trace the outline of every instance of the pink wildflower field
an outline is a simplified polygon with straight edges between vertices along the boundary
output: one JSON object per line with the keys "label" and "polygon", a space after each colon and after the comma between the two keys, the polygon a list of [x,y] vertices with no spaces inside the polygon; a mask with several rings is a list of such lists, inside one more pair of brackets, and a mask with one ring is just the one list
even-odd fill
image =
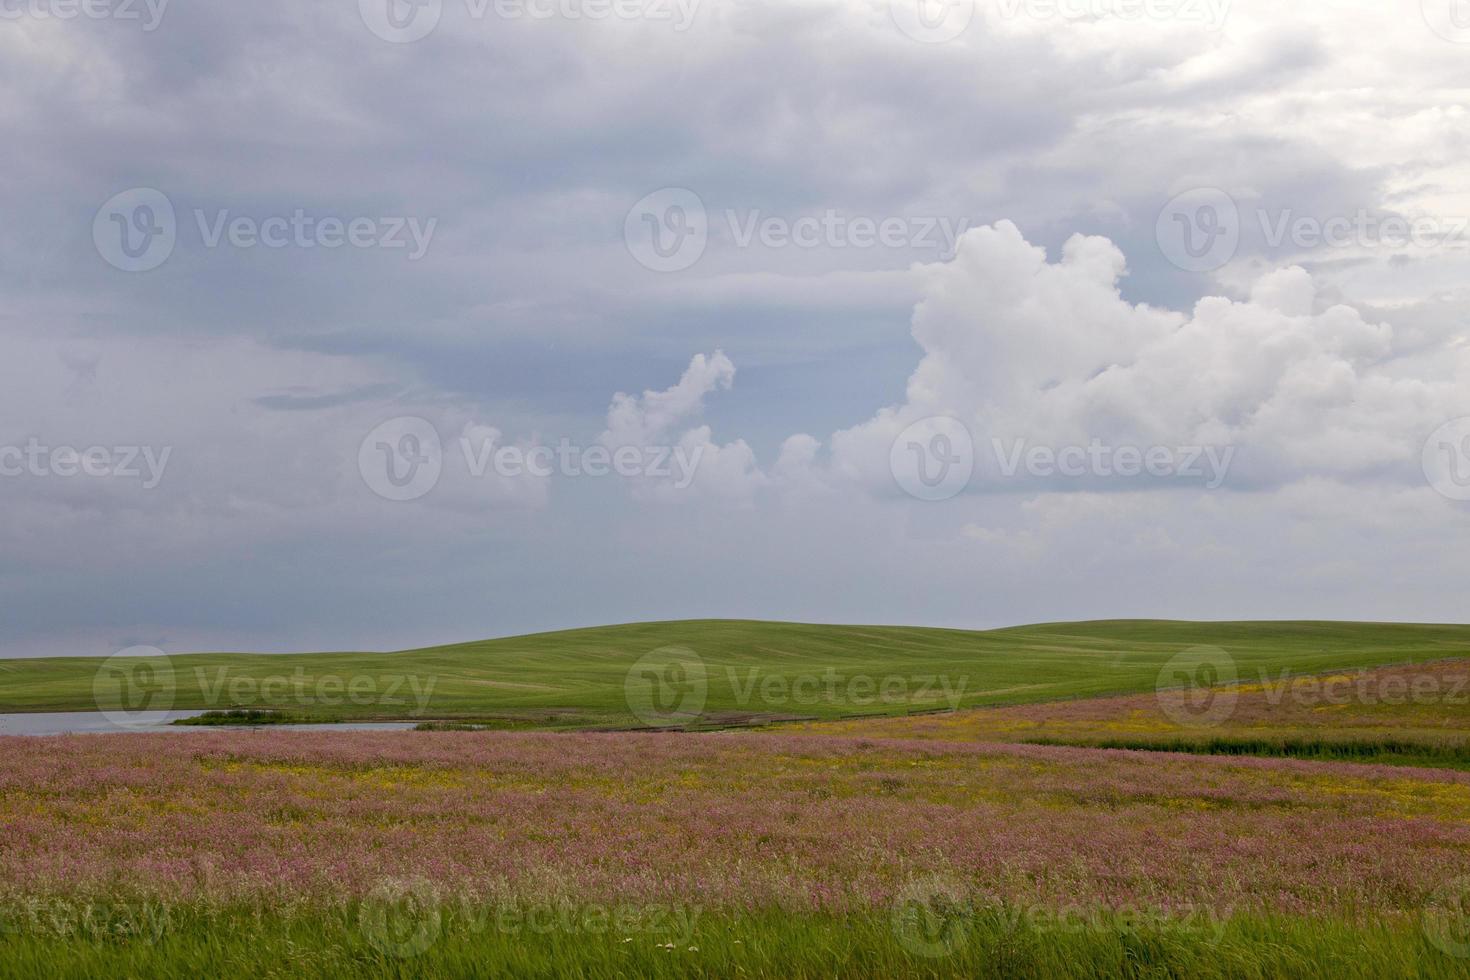
{"label": "pink wildflower field", "polygon": [[439,887],[488,898],[576,895],[586,900],[690,900],[709,908],[847,909],[888,903],[916,875],[941,873],[1007,901],[1374,915],[1414,911],[1445,880],[1470,873],[1470,775],[1442,770],[1284,760],[1187,756],[1082,748],[761,733],[639,734],[293,732],[268,730],[0,739],[0,897],[137,895],[175,900],[335,903],[365,894],[386,879],[425,879]]}

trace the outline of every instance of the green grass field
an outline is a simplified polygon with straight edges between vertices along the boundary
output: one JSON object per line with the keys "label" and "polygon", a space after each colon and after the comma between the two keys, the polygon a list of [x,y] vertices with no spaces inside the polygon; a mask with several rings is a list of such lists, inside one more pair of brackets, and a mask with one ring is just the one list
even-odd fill
{"label": "green grass field", "polygon": [[[166,690],[168,705],[177,709],[269,708],[292,720],[393,719],[483,720],[500,727],[632,727],[641,723],[629,707],[629,674],[657,685],[669,671],[663,654],[640,666],[640,658],[666,648],[682,648],[676,658],[701,665],[702,710],[683,720],[698,728],[787,719],[892,714],[1151,691],[1169,657],[1203,644],[1225,649],[1247,677],[1259,671],[1303,673],[1470,656],[1470,626],[1291,622],[1100,621],[977,631],[902,627],[810,625],[753,621],[702,620],[624,625],[572,630],[389,653],[193,654],[170,656],[149,677],[150,690]],[[103,698],[118,697],[117,703],[98,704],[99,657],[0,661],[0,712],[93,710],[99,707],[158,705],[103,686]],[[670,698],[688,688],[693,678],[682,667],[670,678]]]}
{"label": "green grass field", "polygon": [[1130,923],[1079,914],[1022,922],[1000,910],[961,915],[932,910],[874,916],[771,915],[758,917],[702,916],[691,933],[621,935],[618,930],[551,921],[534,930],[491,911],[396,921],[391,935],[365,925],[365,916],[346,910],[310,913],[154,911],[148,916],[121,916],[126,934],[108,934],[108,917],[94,915],[92,929],[68,923],[69,931],[21,926],[0,941],[6,956],[0,975],[17,978],[139,976],[188,980],[199,976],[386,977],[749,977],[766,978],[873,977],[957,977],[1084,978],[1092,977],[1307,978],[1465,977],[1470,974],[1466,961],[1447,956],[1434,944],[1435,928],[1416,918],[1370,925],[1299,917],[1238,917],[1208,924],[1196,921]]}

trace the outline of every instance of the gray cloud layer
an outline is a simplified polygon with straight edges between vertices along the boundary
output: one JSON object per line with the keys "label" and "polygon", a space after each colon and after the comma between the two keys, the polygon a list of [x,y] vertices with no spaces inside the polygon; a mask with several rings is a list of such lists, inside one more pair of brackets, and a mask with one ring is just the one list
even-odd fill
{"label": "gray cloud layer", "polygon": [[[1367,0],[1320,8],[1159,2],[1132,20],[1122,4],[978,0],[965,31],[939,44],[915,39],[907,2],[700,2],[683,30],[676,5],[640,4],[649,18],[597,17],[577,3],[535,18],[444,0],[433,33],[409,44],[374,36],[374,3],[167,3],[157,20],[58,18],[39,0],[1,18],[0,448],[47,450],[39,469],[0,477],[0,655],[107,653],[143,638],[172,650],[395,647],[594,622],[718,615],[982,625],[1098,616],[1462,618],[1470,506],[1436,490],[1420,459],[1437,427],[1470,413],[1466,341],[1468,45],[1445,37],[1445,22]],[[1057,449],[1089,443],[1234,446],[1229,475],[1217,489],[1170,479],[998,472],[993,440]],[[975,473],[966,493],[925,501],[902,492],[890,451],[904,427],[933,415],[960,419],[974,437]],[[654,448],[700,460],[691,486],[657,475],[473,472],[474,452]],[[696,195],[707,239],[695,262],[660,273],[625,232],[634,203],[673,187]],[[376,493],[363,463],[419,445],[368,435],[398,417],[422,418],[440,441],[440,475],[424,495],[397,502]],[[1239,242],[1195,269],[1158,229],[1170,199],[1202,187],[1223,191]],[[129,273],[121,233],[144,242],[134,197],[110,212],[103,204],[136,187],[158,190],[172,210],[172,249],[155,269]],[[107,475],[78,474],[61,448],[106,450]],[[1456,464],[1459,430],[1447,431],[1442,466]],[[144,450],[168,460],[151,488]]]}

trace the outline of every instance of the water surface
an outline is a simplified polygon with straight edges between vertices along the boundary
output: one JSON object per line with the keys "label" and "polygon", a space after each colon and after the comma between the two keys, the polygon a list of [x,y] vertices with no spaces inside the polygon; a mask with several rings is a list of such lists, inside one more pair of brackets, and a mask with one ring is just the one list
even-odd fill
{"label": "water surface", "polygon": [[145,716],[131,720],[121,717],[114,719],[101,712],[0,713],[0,735],[52,735],[86,733],[151,732],[197,732],[246,729],[255,730],[391,731],[412,729],[417,722],[353,722],[314,724],[277,724],[257,726],[177,726],[169,724],[174,720],[196,716],[203,712],[190,710],[151,712]]}

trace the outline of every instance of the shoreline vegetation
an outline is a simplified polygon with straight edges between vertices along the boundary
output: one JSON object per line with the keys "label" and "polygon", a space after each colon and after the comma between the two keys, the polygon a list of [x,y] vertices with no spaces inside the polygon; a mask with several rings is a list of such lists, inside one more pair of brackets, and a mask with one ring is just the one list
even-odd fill
{"label": "shoreline vegetation", "polygon": [[1201,740],[1179,739],[1103,739],[1091,742],[1041,738],[1026,739],[1026,745],[1090,747],[1150,753],[1193,754],[1215,756],[1247,756],[1448,769],[1470,771],[1470,744],[1433,744],[1387,738],[1380,741],[1353,741],[1328,738],[1308,739],[1260,739],[1218,737]]}

